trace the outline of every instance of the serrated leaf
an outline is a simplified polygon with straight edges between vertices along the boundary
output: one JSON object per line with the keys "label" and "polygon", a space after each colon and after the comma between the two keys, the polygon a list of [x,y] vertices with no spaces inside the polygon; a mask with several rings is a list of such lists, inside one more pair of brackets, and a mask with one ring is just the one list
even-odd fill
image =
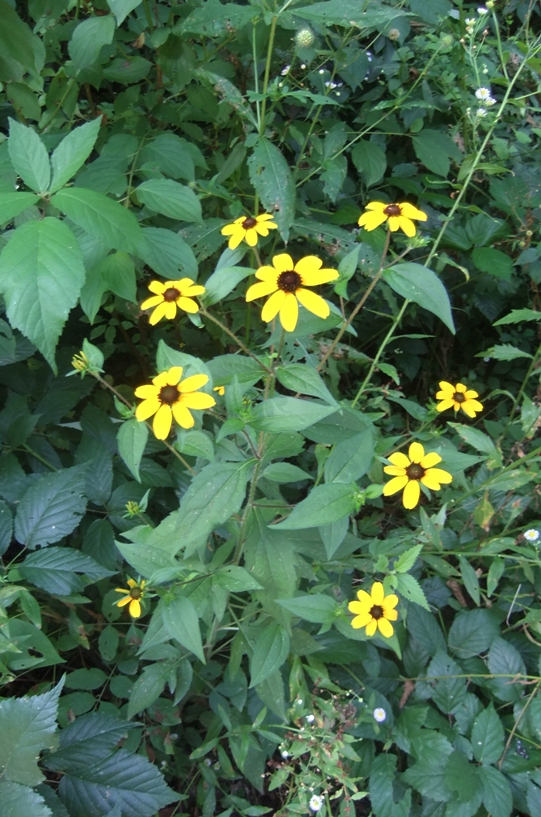
{"label": "serrated leaf", "polygon": [[296,191],[289,165],[280,150],[271,142],[264,137],[259,137],[252,153],[248,159],[248,168],[251,182],[260,198],[266,212],[272,214],[278,226],[282,239],[287,242],[289,238],[289,232],[295,216],[295,207]]}
{"label": "serrated leaf", "polygon": [[106,247],[121,250],[125,252],[138,254],[143,238],[142,230],[134,214],[129,210],[111,198],[96,191],[78,188],[65,188],[53,195],[51,199],[52,204],[60,210],[86,232],[100,240]]}
{"label": "serrated leaf", "polygon": [[523,323],[525,321],[541,320],[541,311],[529,309],[514,309],[507,315],[494,322],[493,326],[497,326],[509,324]]}
{"label": "serrated leaf", "polygon": [[0,192],[0,224],[7,223],[34,204],[39,201],[39,196],[28,192]]}
{"label": "serrated leaf", "polygon": [[144,182],[137,187],[135,192],[139,200],[153,210],[170,218],[187,222],[193,222],[202,223],[201,203],[192,189],[170,179],[151,179]]}
{"label": "serrated leaf", "polygon": [[46,550],[40,550],[26,557],[25,561],[19,565],[20,574],[34,585],[56,595],[65,596],[82,591],[88,583],[113,575],[114,571],[108,570],[89,556],[71,548],[53,547]]}
{"label": "serrated leaf", "polygon": [[31,549],[48,545],[57,542],[72,531],[78,524],[86,508],[86,500],[83,494],[84,488],[85,470],[84,466],[78,466],[40,477],[24,495],[18,506],[15,521],[15,538],[22,544]]}
{"label": "serrated leaf", "polygon": [[51,171],[48,153],[41,139],[33,129],[25,126],[12,119],[9,119],[9,129],[8,150],[11,161],[16,172],[35,193],[44,193],[48,191]]}
{"label": "serrated leaf", "polygon": [[0,798],[2,813],[2,817],[22,817],[22,815],[32,815],[32,817],[54,817],[53,812],[47,806],[43,797],[28,786],[5,780],[0,780]]}
{"label": "serrated leaf", "polygon": [[312,489],[307,498],[297,504],[287,519],[272,526],[273,530],[301,530],[326,525],[339,520],[354,512],[356,507],[355,496],[356,487],[354,484],[334,483],[317,486]]}
{"label": "serrated leaf", "polygon": [[46,760],[46,767],[54,771],[69,771],[71,767],[90,766],[98,762],[113,750],[121,740],[127,737],[129,730],[138,725],[114,717],[109,714],[101,712],[93,712],[79,717],[61,730],[58,750],[48,756]]}
{"label": "serrated leaf", "polygon": [[171,279],[176,279],[180,278],[179,271],[195,280],[198,273],[198,268],[196,259],[192,249],[176,232],[162,228],[146,227],[143,231],[144,242],[140,251],[141,258],[158,274]]}
{"label": "serrated leaf", "polygon": [[141,460],[147,443],[149,430],[145,423],[137,421],[134,417],[123,423],[117,434],[117,440],[119,453],[122,459],[132,474],[138,482],[141,482],[139,471]]}
{"label": "serrated leaf", "polygon": [[264,627],[263,631],[258,633],[250,666],[251,672],[250,688],[265,680],[280,668],[288,656],[290,648],[290,639],[288,634],[279,622],[272,622]]}
{"label": "serrated leaf", "polygon": [[475,571],[466,558],[466,557],[461,554],[459,556],[459,563],[461,575],[465,587],[468,593],[477,606],[479,606],[481,601],[479,579]]}
{"label": "serrated leaf", "polygon": [[168,604],[164,604],[161,609],[164,624],[170,637],[176,640],[184,647],[195,655],[202,663],[206,663],[202,643],[198,616],[192,601],[187,597],[177,597]]}
{"label": "serrated leaf", "polygon": [[497,360],[509,361],[523,358],[530,359],[534,358],[531,354],[516,347],[511,344],[497,344],[490,348],[483,353],[483,356],[487,356]]}
{"label": "serrated leaf", "polygon": [[40,51],[43,47],[39,38],[34,35],[28,25],[22,21],[12,6],[7,2],[0,0],[0,18],[2,22],[0,29],[0,82],[21,82],[28,71],[37,68],[38,74],[41,69],[41,65],[36,65],[40,58]]}
{"label": "serrated leaf", "polygon": [[420,306],[436,315],[448,328],[455,335],[455,330],[449,298],[446,289],[437,275],[431,270],[417,263],[405,262],[394,265],[383,273],[383,278],[393,290],[403,297],[416,303]]}
{"label": "serrated leaf", "polygon": [[334,25],[342,25],[349,29],[352,25],[363,29],[384,26],[407,13],[393,6],[373,5],[360,4],[357,0],[323,0],[323,2],[316,2],[300,8],[296,7],[294,12],[296,16],[306,19],[325,26]]}
{"label": "serrated leaf", "polygon": [[128,718],[132,718],[135,715],[143,711],[149,706],[154,703],[161,694],[163,690],[170,673],[171,668],[169,664],[165,663],[156,663],[146,667],[131,688],[128,706]]}
{"label": "serrated leaf", "polygon": [[397,803],[394,799],[393,785],[395,780],[397,759],[396,755],[383,753],[375,758],[371,766],[369,782],[369,793],[371,806],[376,817],[410,817],[411,791],[407,790],[401,800]]}
{"label": "serrated leaf", "polygon": [[423,548],[423,544],[419,545],[416,545],[410,548],[399,556],[397,560],[394,562],[393,569],[398,573],[405,573],[411,570]]}
{"label": "serrated leaf", "polygon": [[495,676],[490,681],[490,686],[497,698],[503,701],[519,701],[524,691],[519,676],[526,673],[526,668],[521,655],[512,644],[499,637],[494,639],[488,654],[487,664],[490,672]]}
{"label": "serrated leaf", "polygon": [[7,503],[0,499],[0,555],[3,555],[9,547],[11,543],[13,535],[13,518],[12,513]]}
{"label": "serrated leaf", "polygon": [[92,16],[77,25],[73,31],[68,46],[68,51],[78,73],[94,65],[98,59],[102,47],[112,43],[115,31],[115,21],[112,15]]}
{"label": "serrated leaf", "polygon": [[40,752],[51,746],[53,734],[57,727],[57,718],[58,700],[63,684],[62,679],[52,690],[41,695],[16,699],[12,698],[0,702],[0,730],[2,737],[0,744],[0,774],[4,779],[30,786],[38,785],[44,778],[37,764]]}
{"label": "serrated leaf", "polygon": [[504,742],[505,734],[503,726],[500,719],[491,703],[488,707],[479,714],[475,720],[473,725],[471,737],[471,743],[475,760],[485,765],[494,764],[500,759],[504,749]]}
{"label": "serrated leaf", "polygon": [[486,652],[490,647],[493,641],[499,634],[500,628],[497,616],[485,609],[480,609],[464,611],[455,616],[450,628],[448,636],[449,649],[459,658],[469,658]]}
{"label": "serrated leaf", "polygon": [[56,372],[56,366],[54,358],[55,347],[71,308],[75,306],[85,278],[82,254],[73,232],[62,222],[55,218],[47,217],[38,221],[30,221],[17,228],[0,254],[0,290],[6,300],[7,314],[12,327],[19,329],[41,352]]}
{"label": "serrated leaf", "polygon": [[152,817],[162,808],[178,800],[178,796],[168,787],[156,767],[143,757],[121,749],[91,764],[82,763],[70,768],[70,772],[62,777],[59,786],[59,795],[69,811],[70,817],[95,817],[103,812],[104,803],[108,814],[117,807],[123,814],[133,817]]}
{"label": "serrated leaf", "polygon": [[459,423],[449,422],[449,425],[454,428],[462,439],[477,450],[489,456],[494,465],[502,465],[502,460],[501,453],[496,447],[493,441],[490,437],[479,430]]}
{"label": "serrated leaf", "polygon": [[291,391],[320,398],[330,405],[337,405],[336,401],[327,388],[323,380],[315,368],[305,364],[295,363],[291,363],[278,367],[276,374],[278,380],[283,386]]}
{"label": "serrated leaf", "polygon": [[430,170],[440,176],[447,177],[450,169],[450,157],[458,161],[463,157],[457,146],[449,136],[442,132],[425,128],[418,134],[413,135],[412,139],[413,145],[417,158]]}
{"label": "serrated leaf", "polygon": [[377,143],[364,140],[360,140],[354,147],[351,153],[351,158],[358,171],[361,175],[366,186],[369,187],[377,183],[382,179],[386,169],[387,163],[385,151]]}
{"label": "serrated leaf", "polygon": [[513,805],[513,800],[511,787],[506,777],[497,769],[492,766],[482,766],[478,768],[478,773],[483,786],[483,804],[492,817],[510,817]]}
{"label": "serrated leaf", "polygon": [[265,468],[262,474],[265,478],[277,483],[284,484],[306,480],[313,480],[312,476],[297,466],[286,463],[276,462],[278,463],[272,463]]}
{"label": "serrated leaf", "polygon": [[396,577],[397,583],[396,591],[399,595],[403,595],[407,599],[422,607],[426,610],[430,610],[426,597],[418,581],[409,573],[397,573]]}
{"label": "serrated leaf", "polygon": [[71,131],[60,143],[54,151],[51,157],[52,177],[50,192],[54,193],[73,177],[82,166],[94,148],[102,121],[102,115],[95,119],[80,126]]}

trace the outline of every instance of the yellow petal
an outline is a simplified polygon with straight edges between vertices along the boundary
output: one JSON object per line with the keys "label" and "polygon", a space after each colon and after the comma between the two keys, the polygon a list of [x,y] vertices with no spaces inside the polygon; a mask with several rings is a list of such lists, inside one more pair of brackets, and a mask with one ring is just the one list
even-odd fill
{"label": "yellow petal", "polygon": [[180,382],[178,386],[180,393],[192,392],[202,387],[208,383],[209,377],[204,374],[200,374],[196,375],[193,375]]}
{"label": "yellow petal", "polygon": [[454,400],[451,398],[447,398],[442,400],[442,402],[438,403],[436,407],[437,411],[441,412],[454,407]]}
{"label": "yellow petal", "polygon": [[295,293],[300,303],[307,309],[318,317],[325,319],[329,316],[330,312],[329,306],[325,300],[315,293],[307,289],[299,288]]}
{"label": "yellow petal", "polygon": [[477,412],[484,410],[482,404],[475,400],[468,400],[461,404],[462,409],[470,418],[474,418]]}
{"label": "yellow petal", "polygon": [[199,305],[195,301],[190,298],[181,296],[176,301],[177,306],[185,312],[193,314],[199,312]]}
{"label": "yellow petal", "polygon": [[382,605],[384,610],[384,617],[391,621],[394,621],[398,619],[398,612],[394,609],[390,608],[389,610],[385,605],[385,601],[384,599],[384,604]]}
{"label": "yellow petal", "polygon": [[220,233],[224,236],[229,236],[233,234],[238,232],[238,229],[236,224],[232,223],[231,224],[225,225],[220,231]]}
{"label": "yellow petal", "polygon": [[117,607],[122,607],[128,604],[132,601],[132,599],[130,595],[129,595],[115,603]]}
{"label": "yellow petal", "polygon": [[399,226],[408,237],[413,237],[416,233],[416,227],[414,222],[402,215],[397,217],[398,222]]}
{"label": "yellow petal", "polygon": [[136,388],[134,393],[137,398],[147,399],[158,398],[159,390],[155,386],[151,385],[144,385]]}
{"label": "yellow petal", "polygon": [[294,264],[293,260],[290,255],[283,253],[285,254],[280,254],[273,257],[272,262],[275,269],[279,273],[287,271],[292,271],[294,268]]}
{"label": "yellow petal", "polygon": [[388,618],[388,613],[396,612],[392,609],[399,603],[399,598],[394,594],[390,594],[385,597],[381,605],[384,609],[384,613]]}
{"label": "yellow petal", "polygon": [[133,579],[128,579],[127,582],[128,586],[133,589],[135,587],[137,587],[137,582]]}
{"label": "yellow petal", "polygon": [[236,232],[232,234],[229,240],[228,244],[228,248],[232,250],[236,249],[241,243],[244,238],[245,230],[241,227],[237,227]]}
{"label": "yellow petal", "polygon": [[366,635],[370,637],[374,635],[377,629],[377,620],[373,618],[371,620],[366,627]]}
{"label": "yellow petal", "polygon": [[293,293],[284,293],[286,297],[280,309],[280,321],[283,328],[287,331],[292,332],[296,327],[298,319],[298,303],[297,299]]}
{"label": "yellow petal", "polygon": [[355,629],[359,629],[368,625],[369,625],[372,620],[370,613],[363,613],[353,618],[351,622],[351,626]]}
{"label": "yellow petal", "polygon": [[312,256],[306,256],[300,259],[295,265],[294,270],[302,276],[309,275],[322,267],[322,260],[316,256],[310,255]]}
{"label": "yellow petal", "polygon": [[367,609],[370,609],[372,605],[372,598],[370,594],[362,589],[357,590],[357,596],[359,603],[365,605]]}
{"label": "yellow petal", "polygon": [[277,286],[275,280],[269,281],[261,281],[250,286],[246,294],[246,301],[249,302],[261,297],[264,297],[277,290]]}
{"label": "yellow petal", "polygon": [[125,588],[115,588],[115,592],[124,593],[124,594],[129,593],[129,590]]}
{"label": "yellow petal", "polygon": [[421,467],[427,469],[431,468],[441,462],[442,460],[441,456],[434,452],[432,452],[425,455],[420,462]]}
{"label": "yellow petal", "polygon": [[269,322],[273,320],[281,309],[286,297],[286,293],[281,290],[277,290],[272,294],[263,307],[261,317],[264,322]]}
{"label": "yellow petal", "polygon": [[191,409],[197,409],[202,410],[210,408],[216,405],[216,401],[211,395],[201,392],[194,392],[187,394],[183,394],[181,400],[182,404]]}
{"label": "yellow petal", "polygon": [[392,626],[390,622],[385,618],[380,618],[377,622],[378,630],[384,637],[388,638],[392,637],[394,631]]}
{"label": "yellow petal", "polygon": [[157,439],[164,440],[168,437],[172,423],[172,414],[171,407],[166,404],[162,404],[154,416],[153,425],[153,431]]}
{"label": "yellow petal", "polygon": [[156,413],[159,409],[161,404],[157,398],[151,398],[144,401],[137,406],[135,414],[136,419],[140,422],[143,422]]}
{"label": "yellow petal", "polygon": [[140,306],[141,310],[146,310],[156,306],[163,302],[163,295],[155,295],[142,302]]}
{"label": "yellow petal", "polygon": [[[256,219],[257,222],[266,222],[271,220],[275,218],[273,214],[264,213],[257,216]],[[277,228],[277,224],[269,224],[266,226],[273,228]]]}
{"label": "yellow petal", "polygon": [[269,230],[268,225],[267,225],[263,223],[259,223],[254,226],[253,230],[259,235],[264,237],[268,236],[269,232]]}
{"label": "yellow petal", "polygon": [[183,403],[175,403],[172,408],[172,411],[176,422],[183,428],[188,429],[193,427],[195,423],[194,419],[187,406]]}
{"label": "yellow petal", "polygon": [[408,453],[411,463],[420,463],[425,455],[423,446],[417,442],[412,442],[409,447]]}
{"label": "yellow petal", "polygon": [[251,228],[246,231],[245,239],[247,243],[250,247],[256,247],[258,240],[258,234],[256,229]]}
{"label": "yellow petal", "polygon": [[134,618],[139,618],[141,615],[141,606],[140,601],[136,599],[132,599],[129,607],[129,611],[130,615]]}
{"label": "yellow petal", "polygon": [[408,476],[396,476],[384,485],[383,492],[383,496],[389,496],[394,494],[405,488],[408,482]]}
{"label": "yellow petal", "polygon": [[263,266],[257,269],[255,276],[258,280],[265,281],[273,281],[277,287],[277,281],[280,274],[275,268],[268,266]]}
{"label": "yellow petal", "polygon": [[162,301],[153,311],[149,318],[149,322],[151,325],[155,325],[164,317],[168,317],[168,312],[170,315],[171,309],[170,311],[171,304],[173,307],[173,313],[172,318],[174,318],[176,313],[176,305],[168,303],[169,302]]}
{"label": "yellow petal", "polygon": [[389,228],[392,232],[398,231],[399,230],[401,226],[400,221],[400,216],[389,216],[388,220]]}
{"label": "yellow petal", "polygon": [[337,270],[324,268],[313,272],[301,274],[303,286],[315,286],[327,283],[331,281],[335,280],[339,277],[339,273]]}
{"label": "yellow petal", "polygon": [[156,294],[163,294],[167,287],[167,285],[162,282],[154,280],[149,283],[148,286],[148,290]]}
{"label": "yellow petal", "polygon": [[171,367],[167,372],[167,385],[177,385],[181,379],[183,371],[183,367]]}
{"label": "yellow petal", "polygon": [[406,486],[403,493],[403,504],[406,509],[412,509],[416,507],[419,501],[420,495],[420,491],[419,482],[415,480],[410,480]]}
{"label": "yellow petal", "polygon": [[398,466],[390,465],[392,466],[385,466],[383,469],[384,473],[391,476],[407,476],[405,467]]}
{"label": "yellow petal", "polygon": [[382,582],[374,582],[371,589],[371,593],[370,593],[373,605],[381,606],[384,598],[384,590]]}
{"label": "yellow petal", "polygon": [[362,227],[368,231],[372,231],[382,224],[387,220],[387,216],[381,212],[366,212],[361,215],[358,221],[358,225]]}
{"label": "yellow petal", "polygon": [[374,201],[369,203],[365,206],[365,209],[373,211],[382,212],[383,212],[383,210],[387,208],[388,204],[386,203]]}
{"label": "yellow petal", "polygon": [[415,207],[409,203],[400,203],[401,215],[402,215],[409,219],[414,219],[422,221],[427,221],[427,214]]}
{"label": "yellow petal", "polygon": [[369,613],[369,611],[373,605],[370,598],[369,596],[369,605],[364,602],[356,601],[355,600],[348,603],[348,610],[353,613],[359,615],[364,615],[365,613]]}
{"label": "yellow petal", "polygon": [[465,394],[467,390],[467,386],[461,383],[457,383],[455,387],[455,392]]}
{"label": "yellow petal", "polygon": [[442,380],[439,384],[440,388],[444,393],[441,397],[452,397],[455,391],[455,389],[452,384]]}
{"label": "yellow petal", "polygon": [[152,381],[153,385],[157,387],[158,392],[162,388],[168,384],[168,371],[164,371],[157,375]]}
{"label": "yellow petal", "polygon": [[205,287],[197,284],[193,284],[182,289],[182,295],[186,297],[190,297],[190,298],[201,295],[205,293]]}
{"label": "yellow petal", "polygon": [[407,468],[411,464],[409,459],[404,453],[400,452],[396,452],[387,457],[387,458],[393,465],[398,466],[403,468]]}
{"label": "yellow petal", "polygon": [[435,468],[429,469],[425,475],[425,477],[429,475],[435,476],[439,483],[447,484],[451,483],[453,478],[451,474],[443,469]]}
{"label": "yellow petal", "polygon": [[467,400],[476,398],[479,396],[477,392],[473,390],[468,390],[464,393]]}

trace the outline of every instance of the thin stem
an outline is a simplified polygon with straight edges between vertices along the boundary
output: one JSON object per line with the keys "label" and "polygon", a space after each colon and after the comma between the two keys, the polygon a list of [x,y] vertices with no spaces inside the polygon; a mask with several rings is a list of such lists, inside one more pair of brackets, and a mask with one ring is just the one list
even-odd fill
{"label": "thin stem", "polygon": [[43,457],[32,449],[29,445],[23,443],[22,448],[33,457],[49,468],[53,471],[58,471],[58,469],[49,462]]}
{"label": "thin stem", "polygon": [[153,24],[149,6],[148,1],[149,0],[143,0],[143,5],[146,17],[150,32],[153,33],[154,31],[154,26]]}
{"label": "thin stem", "polygon": [[518,405],[523,395],[529,379],[533,371],[537,365],[541,356],[541,346],[539,346],[533,358],[515,399],[509,418],[508,425],[511,423],[518,407]]}
{"label": "thin stem", "polygon": [[236,344],[264,370],[268,374],[273,374],[272,369],[265,365],[229,328],[213,315],[203,308],[201,308],[201,314],[202,314],[218,326],[230,337],[234,340]]}
{"label": "thin stem", "polygon": [[[256,45],[256,27],[254,23],[252,33],[252,52],[254,71],[254,89],[257,96],[259,93],[259,86]],[[256,115],[258,132],[261,132],[261,112],[259,99],[256,98]]]}
{"label": "thin stem", "polygon": [[277,14],[272,17],[269,39],[265,69],[263,89],[263,97],[261,109],[261,116],[259,124],[259,135],[262,136],[264,135],[266,123],[265,124],[266,111],[267,95],[273,49],[276,28],[277,20]]}

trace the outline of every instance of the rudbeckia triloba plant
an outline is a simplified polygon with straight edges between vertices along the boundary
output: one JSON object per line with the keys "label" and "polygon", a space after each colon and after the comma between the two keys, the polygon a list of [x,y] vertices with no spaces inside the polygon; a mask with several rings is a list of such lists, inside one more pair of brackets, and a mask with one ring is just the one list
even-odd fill
{"label": "rudbeckia triloba plant", "polygon": [[152,385],[145,385],[138,387],[135,391],[135,396],[144,399],[138,406],[135,415],[137,420],[142,422],[154,415],[153,426],[153,431],[157,439],[165,440],[171,429],[173,418],[181,427],[188,429],[194,427],[194,419],[190,409],[203,410],[213,407],[216,402],[213,396],[197,391],[208,383],[209,377],[203,374],[193,375],[181,381],[183,367],[173,367],[166,371],[161,373],[152,380]]}
{"label": "rudbeckia triloba plant", "polygon": [[273,266],[262,266],[255,272],[259,282],[250,286],[246,294],[246,301],[252,301],[258,298],[270,295],[262,310],[261,316],[263,321],[270,322],[279,314],[281,325],[286,331],[293,332],[297,324],[299,302],[312,313],[322,318],[327,318],[330,313],[329,305],[323,298],[304,287],[315,286],[333,281],[339,277],[338,270],[322,268],[322,262],[317,256],[305,256],[295,264],[290,255],[280,254],[272,258]]}
{"label": "rudbeckia triloba plant", "polygon": [[434,467],[443,460],[437,453],[429,453],[425,454],[423,446],[417,442],[413,442],[409,447],[408,456],[401,452],[392,453],[388,458],[392,464],[383,468],[384,472],[394,478],[384,485],[383,496],[389,496],[403,490],[403,504],[406,509],[412,509],[417,506],[420,496],[420,483],[432,490],[439,490],[442,484],[452,483],[452,476],[447,471]]}
{"label": "rudbeckia triloba plant", "polygon": [[461,383],[454,385],[445,381],[439,382],[440,390],[436,394],[436,399],[440,401],[436,408],[440,412],[453,408],[456,413],[461,409],[469,418],[474,418],[476,414],[483,410],[483,404],[476,399],[479,395],[476,391],[467,388],[467,386]]}
{"label": "rudbeckia triloba plant", "polygon": [[154,280],[147,287],[154,295],[144,301],[141,305],[142,310],[154,308],[149,320],[150,325],[155,325],[164,317],[168,319],[175,319],[177,309],[190,313],[195,313],[199,312],[199,306],[193,298],[204,293],[205,287],[195,284],[191,278],[184,278],[179,280],[172,280],[164,283]]}
{"label": "rudbeckia triloba plant", "polygon": [[232,223],[225,226],[220,231],[222,235],[229,236],[228,247],[232,250],[236,249],[244,240],[251,247],[256,247],[260,236],[265,237],[269,235],[269,230],[273,229],[277,229],[277,224],[272,221],[273,217],[271,214],[264,213],[255,217],[249,216],[241,216]]}
{"label": "rudbeckia triloba plant", "polygon": [[348,605],[348,610],[356,615],[350,623],[355,630],[366,626],[366,636],[372,636],[378,631],[385,637],[390,638],[393,634],[393,625],[389,622],[397,620],[398,614],[395,608],[399,600],[397,596],[393,594],[385,596],[382,582],[374,582],[370,594],[362,589],[357,592],[358,601],[351,601]]}
{"label": "rudbeckia triloba plant", "polygon": [[129,614],[134,618],[139,618],[142,612],[140,600],[145,596],[144,589],[146,584],[146,580],[141,580],[139,583],[132,579],[127,579],[128,588],[115,588],[115,592],[128,594],[116,602],[116,606],[121,607],[128,605]]}
{"label": "rudbeckia triloba plant", "polygon": [[387,221],[390,231],[394,232],[400,229],[409,237],[413,237],[416,233],[416,226],[412,220],[427,221],[427,216],[425,213],[409,203],[394,203],[388,204],[380,202],[371,202],[366,205],[366,212],[361,215],[358,221],[358,225],[370,232]]}

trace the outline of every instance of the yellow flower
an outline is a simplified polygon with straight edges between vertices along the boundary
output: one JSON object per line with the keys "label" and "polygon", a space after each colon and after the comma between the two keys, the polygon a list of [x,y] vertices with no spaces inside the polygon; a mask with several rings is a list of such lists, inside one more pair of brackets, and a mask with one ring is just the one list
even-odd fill
{"label": "yellow flower", "polygon": [[386,221],[388,222],[389,229],[394,232],[400,229],[409,237],[413,237],[416,232],[416,226],[411,219],[423,221],[427,220],[426,214],[409,203],[394,203],[388,204],[380,202],[371,202],[366,205],[367,212],[361,215],[358,221],[359,226],[364,227],[367,231],[371,231],[375,229]]}
{"label": "yellow flower", "polygon": [[389,496],[403,489],[403,504],[405,508],[412,509],[417,506],[420,496],[420,482],[431,490],[439,490],[442,484],[452,483],[452,476],[447,471],[433,467],[443,460],[437,453],[429,453],[425,454],[423,446],[417,442],[413,442],[409,447],[408,456],[400,452],[392,453],[388,458],[392,465],[383,467],[384,472],[394,477],[384,487],[383,492],[384,496]]}
{"label": "yellow flower", "polygon": [[217,392],[220,396],[224,396],[225,392],[225,386],[221,385],[223,386],[215,386],[213,389],[213,391]]}
{"label": "yellow flower", "polygon": [[139,618],[141,615],[141,605],[140,601],[145,595],[144,590],[146,583],[145,579],[139,583],[132,579],[127,579],[128,588],[115,588],[115,592],[124,593],[129,594],[115,603],[119,608],[129,604],[129,613],[134,618]]}
{"label": "yellow flower", "polygon": [[255,272],[259,282],[249,287],[246,296],[246,302],[271,294],[264,306],[261,315],[263,321],[270,322],[279,314],[282,327],[287,331],[294,331],[298,318],[298,302],[312,313],[322,318],[327,318],[330,313],[329,305],[320,296],[303,287],[327,283],[339,277],[338,271],[331,269],[322,269],[322,261],[315,256],[307,256],[301,259],[295,264],[289,254],[281,254],[273,257],[273,266],[262,266]]}
{"label": "yellow flower", "polygon": [[234,251],[244,239],[251,248],[257,245],[259,236],[267,237],[270,229],[277,229],[277,225],[272,221],[273,215],[264,213],[255,217],[249,216],[241,216],[232,223],[225,226],[221,229],[221,234],[225,236],[229,236],[228,248]]}
{"label": "yellow flower", "polygon": [[459,383],[455,385],[445,381],[439,382],[440,390],[436,394],[436,399],[442,401],[436,406],[439,413],[452,407],[456,413],[461,409],[471,418],[475,418],[476,413],[483,411],[483,405],[476,399],[479,395],[475,390],[468,390],[466,385]]}
{"label": "yellow flower", "polygon": [[199,307],[192,297],[205,293],[205,287],[195,284],[191,278],[185,278],[164,283],[157,281],[152,281],[147,288],[155,294],[141,304],[141,309],[146,310],[155,307],[149,319],[151,325],[158,323],[161,318],[174,319],[178,308],[190,313],[198,313]]}
{"label": "yellow flower", "polygon": [[397,620],[398,614],[395,608],[399,600],[397,596],[393,594],[385,596],[382,582],[374,582],[370,594],[363,590],[357,592],[358,601],[349,602],[348,610],[356,615],[350,623],[355,630],[366,626],[366,636],[373,636],[377,630],[386,638],[393,636],[393,625],[389,622]]}
{"label": "yellow flower", "polygon": [[215,398],[205,393],[196,392],[208,382],[208,376],[203,374],[191,376],[181,381],[183,367],[173,367],[166,371],[161,373],[152,380],[152,385],[145,385],[138,387],[135,391],[135,396],[143,399],[136,409],[135,418],[142,423],[154,414],[153,429],[156,439],[165,440],[169,434],[173,418],[182,427],[188,429],[194,426],[194,419],[189,409],[196,409],[201,410],[210,408],[216,404]]}

